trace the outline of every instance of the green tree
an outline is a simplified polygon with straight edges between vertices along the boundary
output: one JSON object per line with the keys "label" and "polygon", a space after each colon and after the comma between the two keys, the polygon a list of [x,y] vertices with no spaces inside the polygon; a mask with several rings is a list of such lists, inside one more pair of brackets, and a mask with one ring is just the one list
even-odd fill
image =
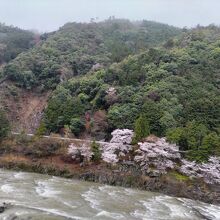
{"label": "green tree", "polygon": [[207,160],[209,156],[213,153],[212,149],[216,148],[217,150],[217,138],[214,134],[210,135],[208,129],[204,125],[199,123],[195,121],[191,121],[193,122],[188,122],[184,128],[180,128],[170,129],[167,133],[167,137],[168,141],[175,143],[179,145],[181,150],[188,151],[186,155],[189,159],[198,161],[202,161]]}
{"label": "green tree", "polygon": [[126,128],[131,129],[133,129],[135,119],[137,118],[138,114],[138,108],[136,105],[132,104],[125,104],[121,105],[115,105],[111,106],[108,112],[108,117],[109,123],[112,129],[118,128],[122,129]]}
{"label": "green tree", "polygon": [[5,114],[1,109],[0,111],[0,141],[7,136],[10,130],[10,127],[9,122]]}
{"label": "green tree", "polygon": [[100,145],[95,142],[95,140],[94,140],[91,145],[91,149],[93,154],[92,159],[93,161],[97,162],[101,160],[101,156],[102,156],[100,148]]}
{"label": "green tree", "polygon": [[220,156],[220,137],[217,133],[213,132],[212,132],[208,134],[203,138],[202,144],[200,148],[200,150],[205,151],[206,155],[215,155]]}
{"label": "green tree", "polygon": [[178,127],[178,128],[169,129],[166,134],[167,140],[172,143],[176,143],[179,147],[180,145],[180,150],[187,150],[187,140],[185,136],[184,128],[182,128]]}
{"label": "green tree", "polygon": [[161,135],[163,133],[163,129],[161,125],[160,120],[163,114],[163,113],[159,107],[157,103],[151,100],[147,99],[145,102],[144,106],[143,104],[142,112],[148,120],[149,122],[150,129],[150,133],[152,133],[156,135]]}
{"label": "green tree", "polygon": [[41,122],[40,125],[36,131],[36,135],[39,136],[45,135],[47,131],[47,130],[46,126],[44,122]]}
{"label": "green tree", "polygon": [[137,143],[139,141],[143,138],[147,137],[150,133],[149,121],[147,119],[145,115],[144,117],[143,113],[135,122],[135,134],[134,138],[133,143]]}
{"label": "green tree", "polygon": [[185,128],[185,134],[184,134],[187,140],[187,144],[189,149],[194,151],[198,151],[200,146],[202,145],[203,138],[208,134],[208,130],[205,125],[199,123],[195,121],[191,121],[193,122],[188,122]]}
{"label": "green tree", "polygon": [[72,118],[70,122],[70,128],[73,133],[74,133],[77,137],[84,128],[85,127],[83,122],[82,122],[80,118]]}

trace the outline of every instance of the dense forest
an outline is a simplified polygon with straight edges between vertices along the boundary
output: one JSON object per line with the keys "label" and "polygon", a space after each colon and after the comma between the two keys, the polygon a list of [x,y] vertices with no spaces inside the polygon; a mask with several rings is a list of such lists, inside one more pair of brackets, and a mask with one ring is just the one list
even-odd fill
{"label": "dense forest", "polygon": [[168,139],[179,144],[183,150],[191,150],[188,156],[199,160],[205,159],[208,154],[220,154],[219,136],[220,116],[220,97],[219,84],[220,76],[219,72],[220,50],[220,29],[213,26],[206,28],[201,27],[185,32],[179,39],[169,40],[161,47],[151,48],[137,55],[127,57],[121,62],[112,64],[109,68],[103,69],[96,72],[89,73],[85,76],[73,78],[59,85],[53,95],[45,112],[45,116],[44,121],[48,130],[56,132],[66,125],[77,135],[85,130],[95,136],[103,138],[112,130],[118,128],[125,128],[134,129],[136,121],[141,115],[149,125],[149,133],[159,136],[167,135]]}
{"label": "dense forest", "polygon": [[133,23],[127,20],[108,19],[107,21],[98,23],[68,23],[55,33],[45,34],[41,36],[42,42],[31,50],[26,53],[22,53],[5,68],[4,73],[19,86],[29,89],[38,87],[39,90],[42,91],[55,88],[60,81],[64,81],[78,75],[83,75],[92,70],[100,69],[100,68],[108,66],[112,63],[121,61],[130,54],[134,54],[140,51],[156,45],[180,33],[180,29],[159,23],[146,21]]}
{"label": "dense forest", "polygon": [[3,24],[0,23],[0,65],[8,62],[16,57],[16,56],[22,52],[26,51],[32,47],[36,42],[37,38],[37,35],[29,31],[27,31],[11,26],[7,26]]}
{"label": "dense forest", "polygon": [[[133,23],[127,20],[120,20],[110,19],[104,22],[84,24],[85,23],[69,23],[65,25],[56,32],[42,35],[41,40],[35,47],[27,52],[19,54],[16,58],[4,67],[3,74],[17,86],[40,94],[44,91],[53,90],[43,117],[38,133],[59,132],[64,129],[71,131],[76,136],[86,135],[98,139],[108,139],[110,132],[117,128],[135,129],[136,135],[143,126],[146,134],[153,134],[159,136],[166,136],[170,142],[177,143],[183,151],[188,151],[187,157],[200,161],[207,160],[209,155],[220,155],[220,71],[220,28],[212,25],[205,27],[197,27],[193,29],[181,29],[158,23],[146,21]],[[134,143],[140,140],[141,135]]]}

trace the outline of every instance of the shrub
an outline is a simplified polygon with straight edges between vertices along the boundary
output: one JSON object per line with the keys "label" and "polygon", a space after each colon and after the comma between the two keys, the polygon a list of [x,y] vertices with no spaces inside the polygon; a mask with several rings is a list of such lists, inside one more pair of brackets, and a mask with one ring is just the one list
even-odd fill
{"label": "shrub", "polygon": [[1,109],[0,111],[0,141],[7,136],[10,130],[10,127],[9,122],[5,114]]}
{"label": "shrub", "polygon": [[91,149],[93,154],[92,159],[93,161],[97,162],[101,160],[101,156],[102,156],[100,148],[100,146],[101,145],[97,144],[94,140],[91,145]]}
{"label": "shrub", "polygon": [[70,128],[73,133],[74,133],[77,137],[84,128],[84,125],[80,118],[72,118],[70,122]]}
{"label": "shrub", "polygon": [[34,143],[30,148],[26,150],[26,154],[31,155],[37,157],[46,157],[55,155],[58,150],[62,147],[62,143],[61,142],[49,139],[40,139]]}
{"label": "shrub", "polygon": [[37,137],[38,136],[41,136],[46,134],[47,130],[46,126],[44,122],[41,122],[41,123],[36,132]]}

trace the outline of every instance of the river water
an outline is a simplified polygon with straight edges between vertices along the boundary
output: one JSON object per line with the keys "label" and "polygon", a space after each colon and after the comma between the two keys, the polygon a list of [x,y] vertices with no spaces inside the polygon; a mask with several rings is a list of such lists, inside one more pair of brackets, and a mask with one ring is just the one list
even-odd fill
{"label": "river water", "polygon": [[37,174],[0,170],[0,205],[4,202],[10,203],[12,205],[2,213],[0,215],[0,220],[64,220],[68,219],[85,220],[93,219],[96,220],[109,220],[113,219],[126,220],[185,220],[213,219],[220,220],[220,206],[211,205],[191,200],[171,197],[157,193],[142,191],[120,187],[115,187],[92,183]]}

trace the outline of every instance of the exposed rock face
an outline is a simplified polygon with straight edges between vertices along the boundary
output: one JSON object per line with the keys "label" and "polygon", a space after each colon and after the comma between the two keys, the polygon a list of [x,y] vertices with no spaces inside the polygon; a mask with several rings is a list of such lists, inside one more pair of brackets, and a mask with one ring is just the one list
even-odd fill
{"label": "exposed rock face", "polygon": [[166,173],[168,169],[174,169],[176,165],[176,164],[175,160],[180,159],[180,155],[178,151],[178,147],[176,145],[170,144],[166,142],[165,138],[160,138],[162,139],[158,139],[154,142],[150,142],[138,143],[139,147],[140,148],[136,151],[137,155],[134,159],[138,164],[140,164],[142,171],[147,174],[155,173],[162,174]]}
{"label": "exposed rock face", "polygon": [[[19,132],[24,131],[28,133],[35,133],[36,129],[39,127],[41,120],[43,116],[43,112],[47,105],[47,102],[51,92],[42,93],[40,97],[39,94],[32,92],[28,90],[27,91],[21,88],[14,87],[12,83],[10,82],[6,82],[0,85],[0,105],[4,106],[5,109],[7,113],[12,126],[12,130],[16,132]],[[11,85],[14,90],[13,92],[17,94],[16,96],[12,95],[9,91],[9,88],[11,88]],[[6,94],[11,94],[9,95]]]}
{"label": "exposed rock face", "polygon": [[107,89],[106,92],[106,100],[109,105],[112,105],[118,101],[118,99],[117,90],[113,87],[111,87]]}
{"label": "exposed rock face", "polygon": [[93,65],[91,69],[93,71],[97,71],[103,68],[103,65],[99,63],[97,63]]}

